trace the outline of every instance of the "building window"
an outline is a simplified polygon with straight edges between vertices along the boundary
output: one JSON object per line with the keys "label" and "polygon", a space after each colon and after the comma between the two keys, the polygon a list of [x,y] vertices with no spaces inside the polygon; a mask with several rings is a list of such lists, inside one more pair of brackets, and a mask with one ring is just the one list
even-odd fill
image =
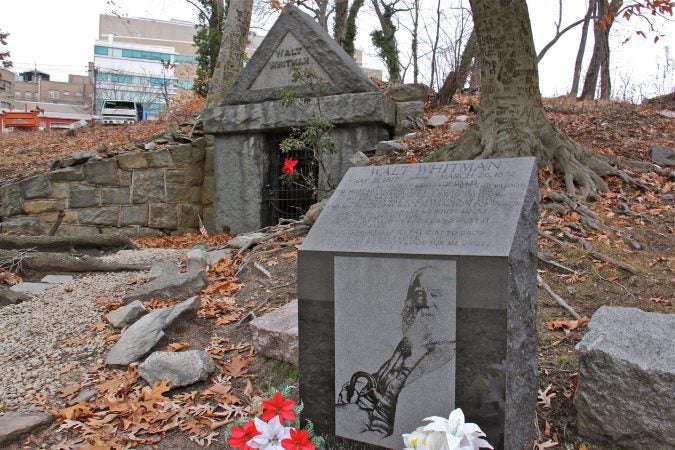
{"label": "building window", "polygon": [[83,92],[77,91],[75,95],[79,97],[82,97],[83,94],[81,93]]}
{"label": "building window", "polygon": [[95,54],[100,55],[109,55],[109,49],[108,47],[100,46],[95,46]]}
{"label": "building window", "polygon": [[55,100],[59,99],[59,94],[60,94],[58,90],[49,90],[49,98]]}
{"label": "building window", "polygon": [[31,93],[32,92],[26,91],[24,95],[24,99],[27,101],[30,101],[32,96]]}
{"label": "building window", "polygon": [[22,95],[21,91],[15,91],[15,96],[14,94],[15,99],[20,100],[22,96]]}
{"label": "building window", "polygon": [[64,91],[63,94],[65,96],[69,96],[71,95],[69,91]]}

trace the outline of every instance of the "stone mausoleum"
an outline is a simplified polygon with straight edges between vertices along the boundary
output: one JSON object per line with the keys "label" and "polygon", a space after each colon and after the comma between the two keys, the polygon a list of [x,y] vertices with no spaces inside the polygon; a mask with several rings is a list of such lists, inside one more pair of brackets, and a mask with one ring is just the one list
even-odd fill
{"label": "stone mausoleum", "polygon": [[[204,111],[204,131],[215,136],[214,170],[215,186],[215,228],[219,231],[225,228],[236,234],[276,223],[280,218],[296,218],[310,204],[328,195],[331,186],[336,186],[349,167],[349,157],[357,152],[372,148],[377,142],[389,139],[396,123],[396,106],[365,74],[349,55],[310,17],[292,5],[288,5],[242,72],[233,88],[220,106]],[[290,189],[280,181],[284,158],[279,149],[279,144],[295,128],[305,127],[314,116],[331,121],[335,126],[330,132],[337,149],[323,158],[323,167],[317,174],[319,188],[311,192]],[[318,78],[312,81],[295,81],[293,75],[308,70]],[[295,97],[292,106],[282,100],[291,93]]]}

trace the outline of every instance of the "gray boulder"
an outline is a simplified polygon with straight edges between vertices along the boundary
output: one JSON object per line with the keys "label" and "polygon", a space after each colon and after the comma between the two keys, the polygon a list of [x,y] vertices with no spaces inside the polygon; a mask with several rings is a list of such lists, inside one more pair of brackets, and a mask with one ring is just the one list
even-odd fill
{"label": "gray boulder", "polygon": [[18,304],[31,299],[31,297],[21,292],[16,292],[5,286],[0,286],[0,306],[6,306],[12,304]]}
{"label": "gray boulder", "polygon": [[126,326],[130,325],[148,312],[141,302],[137,300],[129,304],[116,309],[107,314],[106,318],[111,325],[116,328],[123,328]]}
{"label": "gray boulder", "polygon": [[658,114],[664,117],[674,119],[675,117],[675,111],[665,110],[660,110],[662,111],[658,111]]}
{"label": "gray boulder", "polygon": [[405,152],[406,146],[403,144],[394,140],[390,140],[388,141],[381,141],[376,144],[375,149],[375,154],[379,156],[394,152]]}
{"label": "gray boulder", "polygon": [[55,418],[51,414],[36,412],[8,412],[0,416],[0,444],[6,443],[18,437],[23,434],[28,433],[38,427],[51,424]]}
{"label": "gray boulder", "polygon": [[227,249],[216,249],[207,252],[207,262],[209,266],[213,266],[223,259],[229,257],[231,254],[231,250]]}
{"label": "gray boulder", "polygon": [[455,132],[463,131],[469,128],[469,124],[467,122],[457,121],[458,122],[453,122],[450,126],[450,131]]}
{"label": "gray boulder", "polygon": [[352,166],[357,167],[366,166],[370,164],[370,160],[369,157],[362,152],[360,151],[355,152],[357,153],[352,154],[349,158],[349,162]]}
{"label": "gray boulder", "polygon": [[430,89],[424,84],[399,84],[391,87],[386,90],[386,95],[392,100],[396,102],[425,101]]}
{"label": "gray boulder", "polygon": [[200,249],[191,249],[187,254],[187,268],[188,272],[198,272],[207,269],[207,251]]}
{"label": "gray boulder", "polygon": [[166,260],[161,260],[159,261],[153,262],[148,276],[151,280],[158,278],[173,278],[180,274],[180,270],[176,263],[172,261]]}
{"label": "gray boulder", "polygon": [[200,301],[199,297],[195,296],[173,306],[152,311],[131,325],[122,335],[107,355],[106,365],[114,367],[124,367],[133,362],[138,361],[150,352],[162,339],[165,335],[165,330],[170,328],[178,319],[187,320],[196,317]]}
{"label": "gray boulder", "polygon": [[233,248],[247,248],[254,244],[258,243],[264,240],[267,236],[266,234],[258,232],[254,232],[252,233],[242,234],[235,237],[230,240],[227,244],[228,247]]}
{"label": "gray boulder", "polygon": [[327,198],[321,201],[310,206],[310,207],[303,217],[303,224],[312,226],[314,224],[325,207],[327,203]]}
{"label": "gray boulder", "polygon": [[651,158],[653,163],[663,167],[671,167],[675,166],[675,150],[660,146],[656,145],[651,148],[650,153]]}
{"label": "gray boulder", "polygon": [[196,350],[190,350],[178,352],[153,352],[144,362],[139,365],[139,373],[142,378],[151,385],[166,380],[170,382],[171,388],[175,388],[190,385],[200,381],[206,380],[216,367],[212,358],[208,353]]}
{"label": "gray boulder", "polygon": [[252,332],[252,342],[258,355],[283,361],[298,366],[298,302],[297,299],[272,312],[264,315],[253,320],[250,324]]}
{"label": "gray boulder", "polygon": [[588,326],[589,330],[577,346],[580,362],[578,388],[574,398],[577,411],[577,422],[579,434],[589,440],[614,448],[639,449],[658,449],[675,448],[675,435],[672,428],[675,423],[675,349],[675,314],[646,313],[636,308],[610,307],[603,306],[593,316]]}
{"label": "gray boulder", "polygon": [[126,303],[130,303],[137,300],[164,299],[172,300],[189,297],[197,294],[208,285],[208,278],[205,270],[199,271],[191,271],[184,273],[180,273],[173,276],[162,276],[151,281],[124,296],[122,300]]}
{"label": "gray boulder", "polygon": [[441,127],[439,126],[445,125],[448,121],[449,120],[447,116],[443,115],[432,115],[427,121],[427,125],[432,128]]}

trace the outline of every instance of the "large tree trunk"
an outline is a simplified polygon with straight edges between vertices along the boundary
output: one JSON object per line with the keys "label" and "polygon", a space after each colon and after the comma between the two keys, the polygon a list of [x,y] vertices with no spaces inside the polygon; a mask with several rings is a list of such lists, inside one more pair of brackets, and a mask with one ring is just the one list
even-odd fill
{"label": "large tree trunk", "polygon": [[474,24],[479,48],[479,57],[481,64],[481,105],[473,127],[454,143],[441,149],[431,157],[431,161],[530,156],[536,156],[540,167],[551,165],[565,175],[566,187],[571,196],[576,193],[576,186],[580,187],[582,197],[595,196],[598,190],[607,191],[607,186],[600,176],[620,173],[607,162],[606,158],[585,149],[554,127],[545,114],[540,96],[535,51],[526,0],[503,1],[485,0],[471,0]]}
{"label": "large tree trunk", "polygon": [[589,23],[595,9],[595,4],[597,0],[589,0],[589,6],[584,20],[580,42],[575,62],[572,85],[569,93],[569,97],[576,98],[578,91],[582,64],[587,40]]}
{"label": "large tree trunk", "polygon": [[450,72],[444,81],[443,85],[434,99],[434,105],[437,106],[450,103],[455,93],[465,84],[472,66],[472,61],[477,56],[476,33],[473,29],[465,47],[460,60],[460,64],[456,71]]}
{"label": "large tree trunk", "polygon": [[220,50],[209,89],[206,102],[207,107],[214,107],[221,103],[233,85],[242,68],[246,45],[247,45],[253,5],[253,0],[229,0],[227,16],[224,23]]}

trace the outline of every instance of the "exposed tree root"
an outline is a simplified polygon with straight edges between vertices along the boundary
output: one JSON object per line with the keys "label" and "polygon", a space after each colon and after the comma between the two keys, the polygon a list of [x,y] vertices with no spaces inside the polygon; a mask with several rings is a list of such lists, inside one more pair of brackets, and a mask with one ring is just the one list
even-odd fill
{"label": "exposed tree root", "polygon": [[568,267],[563,265],[552,259],[552,257],[542,252],[538,252],[538,259],[543,262],[557,268],[567,272],[575,275],[576,271]]}
{"label": "exposed tree root", "polygon": [[539,167],[551,166],[563,175],[568,197],[576,202],[588,199],[593,200],[598,198],[598,194],[610,190],[602,177],[609,176],[617,176],[626,182],[645,190],[648,187],[613,165],[608,157],[588,150],[557,129],[546,117],[542,109],[529,110],[533,117],[528,120],[522,118],[516,123],[504,123],[504,117],[487,117],[490,113],[481,111],[477,121],[460,139],[442,148],[429,157],[429,161],[458,160],[535,156]]}
{"label": "exposed tree root", "polygon": [[579,244],[587,251],[588,251],[593,258],[606,262],[631,273],[632,274],[637,275],[638,273],[637,269],[630,265],[595,250],[595,248],[586,240],[567,231],[560,227],[559,230],[566,238]]}
{"label": "exposed tree root", "polygon": [[538,286],[543,288],[549,295],[554,301],[570,313],[574,319],[579,320],[581,317],[563,298],[556,294],[550,286],[545,282],[541,276],[537,275]]}

